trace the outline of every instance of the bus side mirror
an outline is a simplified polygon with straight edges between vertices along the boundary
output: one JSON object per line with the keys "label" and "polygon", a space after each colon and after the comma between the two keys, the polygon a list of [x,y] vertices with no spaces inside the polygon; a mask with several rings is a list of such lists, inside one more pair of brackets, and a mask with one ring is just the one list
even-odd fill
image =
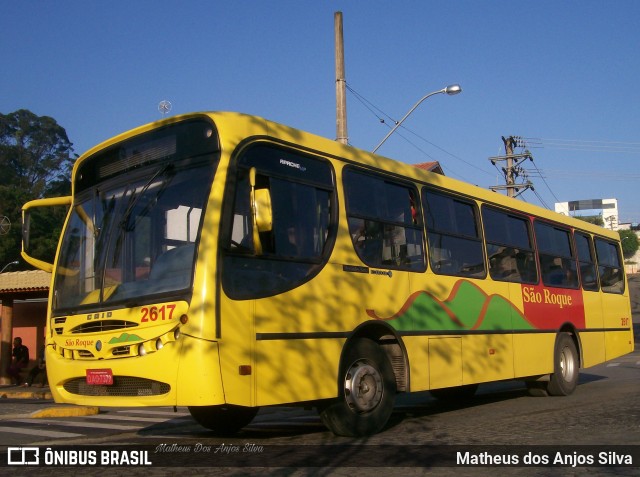
{"label": "bus side mirror", "polygon": [[255,202],[254,206],[255,214],[255,225],[257,226],[258,232],[268,232],[272,231],[272,223],[273,223],[270,193],[269,189],[259,189],[255,191]]}
{"label": "bus side mirror", "polygon": [[251,189],[251,210],[253,225],[253,237],[254,251],[257,255],[261,255],[263,249],[260,237],[260,232],[269,232],[272,230],[273,218],[270,194],[269,189],[256,189],[256,170],[253,166],[249,172],[249,178]]}
{"label": "bus side mirror", "polygon": [[26,262],[39,269],[49,272],[53,272],[53,264],[37,258],[33,257],[29,254],[31,224],[31,209],[43,207],[68,206],[72,205],[72,197],[69,196],[55,198],[41,199],[30,201],[23,205],[22,210],[23,221],[22,234],[22,246],[21,255]]}

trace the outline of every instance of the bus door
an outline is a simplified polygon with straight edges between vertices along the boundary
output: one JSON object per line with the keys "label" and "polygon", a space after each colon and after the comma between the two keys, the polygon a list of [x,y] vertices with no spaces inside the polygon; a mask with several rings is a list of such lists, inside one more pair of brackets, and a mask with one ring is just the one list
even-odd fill
{"label": "bus door", "polygon": [[603,312],[603,326],[605,330],[605,359],[609,360],[633,350],[633,339],[628,289],[626,285],[625,275],[619,248],[616,243],[596,237],[594,241],[598,265],[598,273],[600,282]]}
{"label": "bus door", "polygon": [[[315,338],[318,333],[341,330],[337,312],[329,318],[321,313],[330,305],[326,300],[336,282],[322,277],[335,240],[337,218],[334,174],[329,161],[284,147],[261,142],[249,145],[238,155],[232,170],[232,188],[227,195],[233,205],[225,205],[222,238],[222,286],[220,312],[220,348],[225,394],[229,403],[257,406],[318,398],[318,388],[328,388],[335,394],[335,375],[324,385],[314,382],[318,374],[306,368],[313,354],[322,362],[321,341]],[[339,345],[331,354],[339,356]]]}
{"label": "bus door", "polygon": [[605,351],[604,314],[608,307],[603,302],[604,293],[600,291],[597,268],[596,257],[592,237],[586,233],[574,231],[574,239],[578,260],[584,306],[585,322],[585,330],[579,334],[583,350],[589,350],[583,353],[581,366],[586,367],[605,361]]}

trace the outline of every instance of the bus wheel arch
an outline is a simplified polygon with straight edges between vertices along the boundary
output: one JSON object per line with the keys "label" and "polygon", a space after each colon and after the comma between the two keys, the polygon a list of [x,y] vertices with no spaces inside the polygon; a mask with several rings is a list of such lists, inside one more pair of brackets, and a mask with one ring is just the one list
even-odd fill
{"label": "bus wheel arch", "polygon": [[361,338],[369,339],[375,342],[380,346],[387,356],[392,366],[396,382],[396,392],[402,392],[410,390],[410,378],[408,356],[403,340],[392,327],[383,322],[366,322],[356,328],[343,348],[343,356],[347,348],[354,339]]}
{"label": "bus wheel arch", "polygon": [[406,354],[400,340],[389,328],[376,326],[357,329],[344,346],[341,357],[338,379],[338,397],[321,403],[319,410],[321,420],[336,435],[354,437],[371,435],[382,430],[387,423],[393,411],[398,379],[392,360],[406,362]]}

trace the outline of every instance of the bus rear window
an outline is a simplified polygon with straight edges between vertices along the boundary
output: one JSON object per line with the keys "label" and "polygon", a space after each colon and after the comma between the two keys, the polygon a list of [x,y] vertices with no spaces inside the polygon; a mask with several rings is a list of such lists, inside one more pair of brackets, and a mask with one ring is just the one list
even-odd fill
{"label": "bus rear window", "polygon": [[608,293],[616,293],[620,294],[624,292],[625,288],[622,264],[618,248],[616,244],[596,237],[595,243],[598,265],[598,272],[602,290]]}

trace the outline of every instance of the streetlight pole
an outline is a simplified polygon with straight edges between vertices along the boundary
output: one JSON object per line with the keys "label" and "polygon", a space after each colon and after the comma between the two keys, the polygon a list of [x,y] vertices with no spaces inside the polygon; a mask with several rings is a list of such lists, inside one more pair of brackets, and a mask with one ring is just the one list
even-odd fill
{"label": "streetlight pole", "polygon": [[462,89],[459,84],[454,84],[446,87],[442,89],[428,94],[421,98],[405,115],[402,119],[395,124],[395,125],[376,147],[374,148],[372,152],[376,152],[382,145],[395,131],[416,108],[424,101],[428,98],[434,95],[443,93],[449,95],[454,95],[460,93]]}
{"label": "streetlight pole", "polygon": [[0,272],[1,273],[3,273],[7,267],[8,268],[9,266],[18,265],[19,263],[19,261],[14,261],[5,265]]}

